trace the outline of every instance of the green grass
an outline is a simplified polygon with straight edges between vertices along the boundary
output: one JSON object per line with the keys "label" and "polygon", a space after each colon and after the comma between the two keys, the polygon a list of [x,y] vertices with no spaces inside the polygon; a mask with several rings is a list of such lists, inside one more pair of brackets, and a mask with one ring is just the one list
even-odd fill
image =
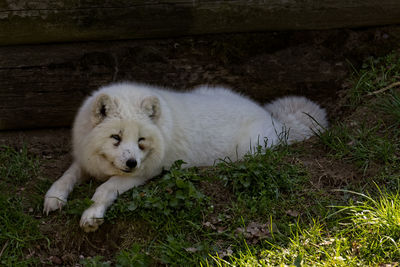
{"label": "green grass", "polygon": [[379,198],[375,199],[368,195],[354,192],[356,194],[362,197],[362,201],[357,201],[357,203],[342,207],[341,212],[345,212],[349,214],[347,219],[343,221],[344,228],[343,232],[351,237],[353,244],[356,248],[360,258],[371,264],[378,262],[394,262],[400,260],[400,196],[398,192],[383,192],[378,188],[380,192]]}
{"label": "green grass", "polygon": [[394,91],[389,94],[381,99],[376,106],[379,109],[389,116],[390,118],[389,126],[396,127],[400,126],[400,95],[398,92]]}
{"label": "green grass", "polygon": [[[107,213],[107,220],[114,220],[121,217],[140,219],[144,220],[150,224],[154,232],[153,243],[144,248],[151,255],[152,261],[177,266],[188,264],[193,265],[207,261],[208,255],[222,250],[231,245],[240,246],[242,237],[235,233],[236,229],[241,226],[243,222],[241,218],[246,217],[246,221],[253,219],[263,219],[271,217],[269,211],[276,205],[276,201],[286,202],[294,199],[287,196],[302,187],[306,174],[304,169],[299,166],[287,163],[284,159],[288,152],[286,148],[262,151],[261,149],[252,156],[248,155],[239,164],[227,160],[217,165],[213,169],[201,170],[194,168],[182,169],[183,162],[179,161],[159,179],[144,186],[134,189],[120,198]],[[227,191],[231,191],[235,203],[227,203],[223,210],[215,210],[218,203],[214,203],[213,199],[200,190],[204,181],[221,186],[225,186]],[[124,250],[118,259],[126,257],[130,253]],[[136,258],[142,255],[135,248]],[[214,244],[215,239],[219,241],[218,245]]]}
{"label": "green grass", "polygon": [[399,261],[400,257],[400,194],[380,191],[380,195],[375,199],[365,194],[350,192],[362,198],[354,204],[338,207],[335,215],[341,214],[340,219],[329,222],[329,218],[324,218],[326,224],[316,221],[307,226],[295,225],[289,242],[286,246],[277,245],[269,241],[265,241],[264,246],[252,247],[245,246],[243,250],[228,259],[223,259],[216,255],[211,258],[217,266],[306,266],[374,266],[378,264],[391,264]]}
{"label": "green grass", "polygon": [[0,265],[5,266],[23,266],[39,262],[35,257],[26,257],[28,249],[32,246],[39,240],[44,239],[44,236],[40,233],[37,220],[27,213],[22,204],[23,200],[15,191],[16,187],[20,187],[31,178],[37,176],[38,170],[39,162],[28,154],[26,147],[18,151],[8,147],[2,147],[0,150],[0,192],[0,256]]}
{"label": "green grass", "polygon": [[342,123],[338,123],[326,131],[318,134],[318,136],[321,142],[332,156],[351,162],[353,162],[365,172],[370,167],[372,163],[379,164],[391,164],[398,160],[396,153],[398,149],[398,145],[391,140],[388,136],[378,133],[382,128],[379,123],[371,127],[364,123],[362,123],[356,127],[346,125]]}
{"label": "green grass", "polygon": [[256,214],[271,210],[271,208],[288,195],[292,195],[301,190],[307,177],[307,173],[302,165],[289,163],[284,158],[290,154],[287,145],[283,145],[272,149],[263,149],[259,146],[257,151],[251,154],[245,155],[244,159],[239,162],[233,162],[229,160],[225,160],[216,166],[216,171],[218,178],[222,180],[226,186],[230,187],[231,191],[235,194],[237,200],[247,207],[249,211]]}
{"label": "green grass", "polygon": [[44,238],[39,230],[37,221],[29,215],[25,213],[20,204],[21,198],[4,195],[0,195],[0,248],[1,254],[0,261],[0,265],[5,266],[11,266],[31,264],[37,262],[37,259],[33,258],[26,258],[25,256],[28,250],[35,242]]}
{"label": "green grass", "polygon": [[16,185],[21,185],[28,181],[32,177],[37,176],[38,172],[39,163],[37,159],[28,155],[27,148],[26,146],[23,147],[18,151],[9,147],[4,146],[0,148],[0,176],[2,179],[2,181],[6,181]]}
{"label": "green grass", "polygon": [[362,65],[360,70],[352,68],[354,71],[352,79],[354,86],[350,89],[348,93],[349,97],[349,104],[354,107],[367,100],[366,96],[370,93],[377,91],[395,82],[399,82],[400,72],[400,54],[397,52],[393,52],[384,57],[374,58],[368,58]]}
{"label": "green grass", "polygon": [[[198,211],[197,209],[204,208],[207,204],[207,197],[195,187],[194,183],[201,180],[196,168],[182,170],[181,167],[184,163],[183,161],[176,161],[172,168],[160,178],[157,183],[150,183],[143,187],[136,188],[129,192],[129,200],[122,202],[118,202],[107,214],[108,218],[118,217],[122,214],[126,216],[138,213],[145,218],[148,218],[149,216],[160,217],[171,215],[175,217],[196,215]],[[194,214],[189,213],[194,212]]]}
{"label": "green grass", "polygon": [[[204,243],[201,237],[205,234],[201,226],[203,217],[212,210],[209,198],[198,189],[200,180],[199,172],[196,168],[182,169],[183,161],[177,161],[171,169],[163,175],[156,181],[151,182],[142,187],[135,188],[119,198],[106,214],[106,219],[112,221],[118,218],[122,218],[138,220],[142,220],[147,223],[155,235],[153,238],[153,243],[143,248],[151,251],[152,256],[151,258],[140,253],[137,244],[133,244],[131,249],[123,251],[118,257],[119,261],[125,262],[131,257],[138,261],[146,261],[160,262],[177,266],[190,263],[194,264],[201,260],[209,251],[209,245]],[[193,255],[187,249],[191,247],[196,247],[197,253]]]}

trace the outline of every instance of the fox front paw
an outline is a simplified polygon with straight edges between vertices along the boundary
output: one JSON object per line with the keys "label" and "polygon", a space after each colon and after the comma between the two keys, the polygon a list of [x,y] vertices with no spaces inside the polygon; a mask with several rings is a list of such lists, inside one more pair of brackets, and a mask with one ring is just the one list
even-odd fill
{"label": "fox front paw", "polygon": [[48,216],[49,212],[59,209],[60,211],[65,204],[66,204],[67,200],[65,197],[46,196],[44,201],[44,205],[43,212],[44,213]]}
{"label": "fox front paw", "polygon": [[91,207],[84,211],[82,215],[80,222],[80,227],[86,232],[93,232],[97,230],[100,225],[104,222],[104,212],[102,208],[98,207]]}

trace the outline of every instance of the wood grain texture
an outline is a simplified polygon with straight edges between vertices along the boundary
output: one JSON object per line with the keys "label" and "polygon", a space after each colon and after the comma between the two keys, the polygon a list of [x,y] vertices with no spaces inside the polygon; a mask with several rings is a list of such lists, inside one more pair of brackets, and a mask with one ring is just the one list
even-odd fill
{"label": "wood grain texture", "polygon": [[400,22],[400,1],[394,0],[271,0],[246,1],[242,0],[228,1],[164,0],[162,1],[148,0],[37,0],[1,0],[0,5],[0,45],[64,42],[166,37],[214,33],[241,32],[273,30],[308,30],[395,24]]}
{"label": "wood grain texture", "polygon": [[386,53],[397,47],[400,41],[400,27],[386,27],[382,28],[355,30],[308,31],[298,32],[230,34],[154,40],[138,40],[35,45],[7,46],[0,47],[0,130],[59,127],[69,127],[80,104],[90,92],[110,82],[131,80],[180,89],[188,89],[200,84],[227,85],[239,92],[243,92],[262,103],[270,100],[275,97],[289,94],[304,95],[325,106],[334,105],[336,91],[340,89],[349,69],[348,60],[355,66],[368,56]]}

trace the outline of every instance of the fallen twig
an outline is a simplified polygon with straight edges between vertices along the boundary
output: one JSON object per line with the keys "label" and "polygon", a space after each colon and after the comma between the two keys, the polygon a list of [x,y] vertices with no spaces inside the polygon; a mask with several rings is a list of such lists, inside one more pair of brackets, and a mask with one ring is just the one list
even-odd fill
{"label": "fallen twig", "polygon": [[105,249],[104,248],[100,248],[96,246],[92,243],[90,241],[87,237],[86,235],[84,238],[88,243],[91,247],[95,249],[104,251]]}
{"label": "fallen twig", "polygon": [[1,258],[7,246],[8,246],[9,240],[7,240],[7,241],[4,245],[0,252],[0,258]]}
{"label": "fallen twig", "polygon": [[368,93],[368,96],[370,96],[378,94],[386,91],[395,87],[400,86],[400,82],[397,82],[393,83],[379,90],[372,92]]}

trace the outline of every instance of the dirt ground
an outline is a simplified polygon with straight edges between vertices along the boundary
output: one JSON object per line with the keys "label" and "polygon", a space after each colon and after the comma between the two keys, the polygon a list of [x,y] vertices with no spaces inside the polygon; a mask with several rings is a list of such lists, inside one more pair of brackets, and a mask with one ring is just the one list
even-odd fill
{"label": "dirt ground", "polygon": [[[141,47],[147,48],[135,52],[133,56],[136,60],[130,63],[137,72],[135,78],[141,81],[167,85],[177,88],[182,87],[188,88],[201,83],[224,84],[231,86],[236,90],[245,91],[241,88],[253,88],[247,92],[260,103],[276,97],[289,94],[306,95],[327,109],[331,121],[341,120],[346,114],[347,110],[343,103],[344,92],[350,87],[349,78],[352,71],[351,64],[356,69],[368,56],[378,56],[390,52],[399,42],[400,30],[394,26],[369,29],[320,31],[316,32],[297,32],[236,34],[182,38],[171,40],[156,40],[138,41]],[[38,244],[34,253],[39,254],[42,259],[49,260],[54,264],[69,265],[79,262],[79,258],[101,254],[108,260],[122,244],[123,236],[131,235],[138,239],[145,238],[147,229],[137,229],[135,225],[126,225],[122,222],[115,224],[105,224],[99,234],[82,235],[63,231],[60,225],[53,227],[51,216],[41,227],[42,232],[52,238],[49,249],[45,244]],[[71,162],[70,149],[70,128],[64,128],[21,131],[0,131],[0,146],[5,145],[17,148],[26,145],[30,153],[42,159],[41,178],[54,181],[65,171]],[[332,161],[324,155],[312,139],[309,143],[309,155],[300,159],[310,171],[313,177],[312,183],[316,187],[340,187],[347,183],[349,177],[355,177],[358,171],[351,165]],[[179,55],[174,54],[170,46],[184,48]],[[117,80],[125,80],[133,78],[121,72]],[[39,220],[43,215],[38,211],[35,215]],[[262,97],[256,97],[261,89]],[[71,222],[76,224],[76,231],[80,233],[76,222]],[[162,57],[155,51],[162,51]]]}

